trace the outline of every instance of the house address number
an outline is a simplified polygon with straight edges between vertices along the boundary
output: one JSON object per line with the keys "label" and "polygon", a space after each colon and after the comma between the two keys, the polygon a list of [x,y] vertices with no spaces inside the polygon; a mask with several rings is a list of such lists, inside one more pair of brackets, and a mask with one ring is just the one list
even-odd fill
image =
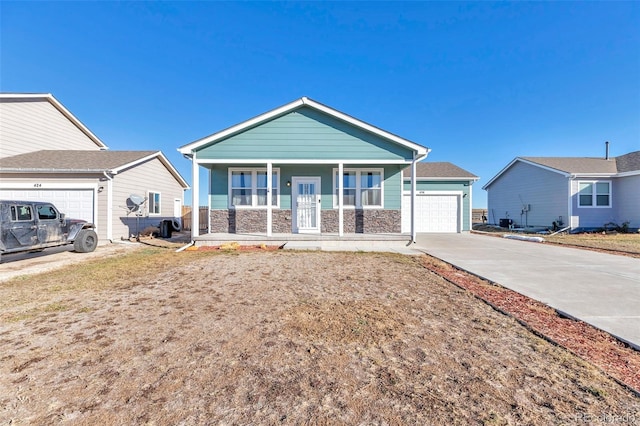
{"label": "house address number", "polygon": [[41,188],[42,186],[42,184],[40,183],[36,183],[32,186],[34,186],[34,188]]}

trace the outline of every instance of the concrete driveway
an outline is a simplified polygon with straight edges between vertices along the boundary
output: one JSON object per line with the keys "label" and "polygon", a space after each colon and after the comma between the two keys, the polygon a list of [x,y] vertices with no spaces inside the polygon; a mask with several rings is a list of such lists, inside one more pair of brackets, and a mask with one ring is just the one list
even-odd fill
{"label": "concrete driveway", "polygon": [[426,253],[513,290],[547,304],[557,310],[584,321],[610,333],[640,349],[640,259],[538,243],[466,233],[462,234],[422,234],[417,237],[416,246]]}

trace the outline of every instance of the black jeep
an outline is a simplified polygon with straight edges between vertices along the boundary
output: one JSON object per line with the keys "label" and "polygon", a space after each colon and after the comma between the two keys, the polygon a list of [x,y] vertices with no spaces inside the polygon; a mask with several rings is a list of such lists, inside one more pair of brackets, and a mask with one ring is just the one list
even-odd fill
{"label": "black jeep", "polygon": [[95,231],[95,225],[83,220],[66,218],[64,214],[59,212],[53,204],[45,202],[27,201],[0,200],[0,254],[29,251],[40,251],[49,247],[73,244],[76,252],[93,252],[99,240]]}

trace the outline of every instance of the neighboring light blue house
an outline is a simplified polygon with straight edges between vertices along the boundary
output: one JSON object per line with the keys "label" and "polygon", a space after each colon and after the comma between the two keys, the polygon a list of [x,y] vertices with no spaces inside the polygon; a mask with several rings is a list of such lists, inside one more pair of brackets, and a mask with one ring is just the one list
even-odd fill
{"label": "neighboring light blue house", "polygon": [[[334,233],[341,237],[344,233],[402,233],[403,183],[402,170],[428,157],[428,149],[305,97],[182,147],[178,150],[192,160],[192,211],[199,211],[199,166],[209,169],[209,233],[286,233]],[[193,214],[192,237],[198,237],[198,215]],[[409,231],[415,239],[416,227],[412,225],[411,215],[409,221]],[[416,180],[409,186],[414,188],[414,200]]]}
{"label": "neighboring light blue house", "polygon": [[[421,162],[416,165],[416,192],[415,227],[417,232],[424,233],[453,233],[470,231],[472,226],[472,186],[479,178],[471,173],[449,162]],[[404,193],[402,211],[402,232],[410,232],[411,226],[410,218],[411,188],[411,169],[407,168],[404,172]]]}
{"label": "neighboring light blue house", "polygon": [[600,228],[609,223],[621,225],[627,221],[630,228],[640,228],[640,150],[617,157],[609,158],[607,146],[607,154],[601,158],[573,157],[517,157],[483,187],[488,193],[488,223],[498,224],[502,221],[512,220],[517,227],[554,227],[559,228],[570,227],[572,231]]}

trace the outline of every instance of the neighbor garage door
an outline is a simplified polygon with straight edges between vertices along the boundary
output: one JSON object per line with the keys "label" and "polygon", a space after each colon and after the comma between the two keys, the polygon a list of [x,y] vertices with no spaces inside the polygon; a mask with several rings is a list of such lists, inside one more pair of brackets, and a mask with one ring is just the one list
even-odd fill
{"label": "neighbor garage door", "polygon": [[[459,210],[459,197],[456,195],[444,195],[420,194],[416,196],[416,232],[449,233],[453,233],[460,232],[459,225],[460,221]],[[402,232],[411,232],[411,199],[410,195],[403,196],[402,215]]]}
{"label": "neighbor garage door", "polygon": [[83,219],[89,222],[95,223],[94,214],[94,190],[73,190],[69,189],[51,190],[52,189],[44,190],[9,190],[0,190],[0,199],[13,200],[30,200],[50,202],[54,204],[60,212],[64,213],[68,218]]}

